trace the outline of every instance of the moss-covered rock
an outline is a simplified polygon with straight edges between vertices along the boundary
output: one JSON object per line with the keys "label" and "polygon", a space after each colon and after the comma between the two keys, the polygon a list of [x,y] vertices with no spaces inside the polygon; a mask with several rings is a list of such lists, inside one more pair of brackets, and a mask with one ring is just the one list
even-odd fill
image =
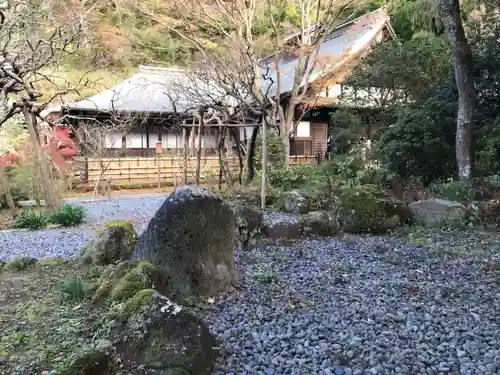
{"label": "moss-covered rock", "polygon": [[37,259],[32,257],[23,256],[21,257],[16,257],[9,259],[5,262],[4,269],[6,270],[10,270],[21,271],[37,263]]}
{"label": "moss-covered rock", "polygon": [[101,228],[96,231],[94,236],[84,247],[82,257],[82,262],[98,265],[103,265],[112,264],[117,262],[131,259],[133,252],[138,240],[138,237],[131,222],[123,220],[116,220],[107,223]]}
{"label": "moss-covered rock", "polygon": [[326,211],[314,211],[301,216],[302,230],[303,234],[309,235],[324,236],[335,236],[339,234],[340,230],[338,222],[332,214]]}
{"label": "moss-covered rock", "polygon": [[407,222],[411,215],[404,203],[387,198],[375,185],[362,185],[341,189],[334,211],[343,231],[349,233],[356,233],[369,232],[378,233],[385,232]]}
{"label": "moss-covered rock", "polygon": [[166,295],[180,301],[191,296],[200,296],[210,297],[222,292],[230,291],[237,279],[237,273],[234,262],[234,252],[236,241],[235,231],[236,221],[233,213],[229,205],[214,193],[196,186],[185,186],[175,190],[165,201],[152,218],[146,229],[142,234],[134,251],[134,256],[140,259],[146,259],[161,270],[163,277],[168,278]]}
{"label": "moss-covered rock", "polygon": [[139,262],[136,266],[126,273],[113,287],[110,295],[114,300],[121,301],[125,300],[135,295],[139,290],[151,288],[154,284],[154,281],[156,277],[157,271],[149,262]]}
{"label": "moss-covered rock", "polygon": [[151,302],[152,297],[157,291],[153,289],[142,289],[136,293],[130,298],[125,301],[120,310],[120,319],[126,319],[132,315],[137,313]]}
{"label": "moss-covered rock", "polygon": [[127,312],[122,315],[124,319],[116,331],[116,349],[126,358],[142,366],[146,371],[153,370],[159,374],[180,374],[207,375],[212,373],[216,357],[216,341],[203,321],[187,309],[173,302],[164,296],[154,291],[144,290],[138,292],[123,305]]}

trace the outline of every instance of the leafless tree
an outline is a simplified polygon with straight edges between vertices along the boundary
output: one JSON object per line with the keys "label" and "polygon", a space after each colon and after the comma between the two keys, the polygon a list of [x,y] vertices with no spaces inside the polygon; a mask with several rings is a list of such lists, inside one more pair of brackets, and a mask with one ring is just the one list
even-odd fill
{"label": "leafless tree", "polygon": [[[52,179],[51,164],[41,147],[39,127],[38,123],[41,119],[40,112],[56,99],[68,92],[68,88],[61,89],[59,84],[51,78],[51,72],[58,69],[68,56],[75,54],[79,49],[82,17],[77,6],[73,8],[73,12],[66,14],[63,20],[51,16],[50,4],[29,0],[9,0],[2,3],[3,7],[0,11],[0,102],[2,108],[0,119],[0,126],[18,113],[23,116],[30,135],[38,162],[46,204],[49,209],[55,209],[60,205],[61,201],[53,186]],[[44,85],[51,85],[53,89],[51,94],[47,95],[43,88]]]}
{"label": "leafless tree", "polygon": [[472,119],[475,107],[476,93],[474,85],[473,70],[473,62],[472,53],[466,38],[460,15],[460,4],[459,0],[439,0],[439,12],[449,40],[452,52],[452,62],[455,73],[455,78],[459,94],[457,120],[456,137],[456,154],[458,170],[458,175],[461,180],[471,180],[473,172],[472,137]]}
{"label": "leafless tree", "polygon": [[[299,32],[289,39],[284,36],[291,30],[281,20],[274,16],[276,9],[283,9],[288,2],[281,0],[267,0],[264,10],[258,7],[263,5],[255,0],[240,0],[229,2],[218,0],[208,3],[195,0],[184,2],[167,1],[164,6],[180,21],[174,24],[144,5],[137,5],[140,11],[191,44],[203,58],[204,72],[212,71],[211,79],[240,105],[248,106],[250,103],[271,126],[278,127],[284,143],[287,164],[290,148],[290,128],[297,115],[297,107],[309,93],[313,70],[320,64],[331,66],[333,62],[319,56],[319,47],[327,32],[331,30],[339,18],[339,15],[353,0],[298,0],[294,2],[300,14]],[[271,42],[273,57],[262,59],[261,41],[252,33],[258,17],[264,17],[267,22],[272,24]],[[296,57],[298,63],[290,72],[283,66],[283,59],[292,55]],[[215,41],[203,40],[202,28],[221,37]],[[284,85],[285,77],[288,82]]]}
{"label": "leafless tree", "polygon": [[106,195],[110,196],[112,181],[105,177],[106,172],[108,171],[111,163],[114,159],[124,156],[125,150],[122,144],[122,138],[129,134],[131,130],[140,125],[147,119],[138,115],[134,115],[117,112],[110,112],[111,116],[105,120],[99,120],[96,118],[83,117],[79,118],[73,115],[66,116],[75,124],[73,127],[73,133],[79,149],[87,156],[103,159],[100,163],[100,173],[95,183],[93,192],[94,196],[100,192]]}

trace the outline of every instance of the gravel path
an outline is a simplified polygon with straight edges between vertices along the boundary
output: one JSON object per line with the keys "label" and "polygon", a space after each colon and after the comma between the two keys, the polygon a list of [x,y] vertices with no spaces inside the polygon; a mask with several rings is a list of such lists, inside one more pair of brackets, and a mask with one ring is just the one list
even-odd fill
{"label": "gravel path", "polygon": [[216,310],[209,319],[212,329],[223,342],[224,356],[214,374],[282,375],[385,374],[500,374],[500,271],[496,275],[485,271],[485,259],[496,257],[498,251],[487,239],[469,233],[462,236],[455,234],[437,236],[429,251],[420,246],[374,237],[358,237],[358,243],[347,243],[337,239],[305,241],[290,247],[280,246],[257,249],[241,254],[238,261],[245,287],[234,294],[218,298],[215,303]]}
{"label": "gravel path", "polygon": [[119,219],[125,219],[133,222],[136,230],[140,233],[144,230],[152,216],[160,206],[168,194],[163,195],[157,195],[117,197],[110,200],[98,200],[90,202],[85,199],[71,200],[71,203],[80,204],[86,207],[87,213],[85,223],[76,228],[58,229],[52,229],[37,231],[0,231],[0,261],[15,256],[31,256],[36,258],[61,257],[69,258],[77,254],[85,242],[90,238],[93,229],[102,225],[110,220]]}

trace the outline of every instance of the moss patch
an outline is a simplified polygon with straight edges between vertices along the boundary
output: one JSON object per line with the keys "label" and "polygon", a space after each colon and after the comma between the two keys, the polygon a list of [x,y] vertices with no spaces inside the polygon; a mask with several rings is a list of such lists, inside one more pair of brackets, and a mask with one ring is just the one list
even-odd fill
{"label": "moss patch", "polygon": [[153,287],[158,277],[158,271],[151,263],[143,261],[136,262],[126,261],[113,266],[109,267],[104,271],[97,284],[97,288],[91,300],[95,303],[102,302],[109,297],[114,302],[122,302],[132,297],[138,292],[144,289],[149,289]]}
{"label": "moss patch", "polygon": [[38,262],[39,265],[49,267],[55,267],[69,265],[70,263],[70,261],[66,259],[58,258],[46,258],[48,259],[43,259]]}
{"label": "moss patch", "polygon": [[153,289],[144,289],[139,291],[131,298],[126,301],[121,309],[120,314],[120,319],[124,319],[138,312],[145,306],[150,302],[153,294],[157,292]]}
{"label": "moss patch", "polygon": [[[32,375],[37,374],[69,374],[73,375],[88,374],[83,371],[90,368],[93,375],[106,374],[117,374],[121,371],[137,373],[132,365],[120,359],[109,349],[111,345],[98,344],[107,342],[114,323],[103,318],[107,312],[106,307],[92,305],[88,298],[76,302],[66,301],[62,303],[60,299],[61,282],[76,275],[87,283],[92,283],[92,277],[88,272],[74,267],[72,263],[44,265],[38,262],[20,272],[15,269],[4,269],[0,274],[0,344],[0,374]],[[97,368],[89,365],[96,361],[84,362],[90,352],[96,354],[99,359]],[[105,367],[104,354],[109,359],[109,366]]]}
{"label": "moss patch", "polygon": [[124,220],[113,220],[108,222],[102,227],[105,228],[110,228],[119,227],[124,229],[128,231],[128,232],[132,232],[135,233],[135,231],[133,225],[130,221]]}

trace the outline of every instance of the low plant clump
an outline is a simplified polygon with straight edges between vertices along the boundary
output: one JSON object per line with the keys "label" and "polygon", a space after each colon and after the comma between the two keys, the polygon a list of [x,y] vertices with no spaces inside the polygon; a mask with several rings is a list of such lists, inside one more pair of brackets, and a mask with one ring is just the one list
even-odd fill
{"label": "low plant clump", "polygon": [[75,226],[82,223],[85,217],[86,212],[83,206],[68,204],[63,204],[57,211],[51,213],[41,210],[32,209],[23,211],[13,219],[11,226],[16,229],[38,230],[47,227],[49,224],[58,225],[65,227]]}

